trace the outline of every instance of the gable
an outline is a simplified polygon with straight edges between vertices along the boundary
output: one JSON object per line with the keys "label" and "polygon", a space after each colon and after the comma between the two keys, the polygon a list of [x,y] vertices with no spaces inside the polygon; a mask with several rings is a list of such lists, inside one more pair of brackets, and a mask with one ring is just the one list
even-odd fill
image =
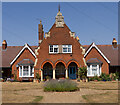
{"label": "gable", "polygon": [[[34,57],[35,59],[36,57],[36,56],[34,52],[32,50],[28,45],[29,44],[25,44],[25,45],[22,49],[21,51],[20,49],[20,51],[17,55],[12,61],[10,64],[11,65],[15,62],[26,49],[30,52],[29,53],[31,53]],[[28,52],[26,52],[26,56],[28,54]]]}
{"label": "gable", "polygon": [[87,50],[84,56],[85,57],[90,53],[93,48],[96,49],[97,52],[95,52],[95,49],[94,51],[95,53],[92,54],[94,55],[96,53],[98,52],[107,62],[107,63],[111,63],[110,62],[108,59],[102,52],[95,44],[96,43],[92,43],[91,45]]}

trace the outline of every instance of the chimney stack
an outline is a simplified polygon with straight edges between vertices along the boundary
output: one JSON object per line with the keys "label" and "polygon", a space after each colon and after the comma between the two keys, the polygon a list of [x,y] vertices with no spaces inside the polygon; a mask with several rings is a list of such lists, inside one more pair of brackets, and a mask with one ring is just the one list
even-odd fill
{"label": "chimney stack", "polygon": [[114,48],[117,48],[117,42],[115,38],[113,38],[112,45]]}
{"label": "chimney stack", "polygon": [[39,40],[39,46],[42,41],[43,41],[44,37],[43,25],[42,24],[40,19],[40,24],[38,24],[38,28]]}
{"label": "chimney stack", "polygon": [[2,48],[4,51],[7,47],[7,43],[5,39],[2,43]]}

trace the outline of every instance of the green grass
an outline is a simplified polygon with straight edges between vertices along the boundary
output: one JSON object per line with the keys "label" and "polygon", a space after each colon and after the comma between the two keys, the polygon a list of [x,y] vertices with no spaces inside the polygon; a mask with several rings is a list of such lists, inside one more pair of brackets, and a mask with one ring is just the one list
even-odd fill
{"label": "green grass", "polygon": [[43,98],[43,96],[35,96],[35,98],[32,103],[36,103],[42,100]]}

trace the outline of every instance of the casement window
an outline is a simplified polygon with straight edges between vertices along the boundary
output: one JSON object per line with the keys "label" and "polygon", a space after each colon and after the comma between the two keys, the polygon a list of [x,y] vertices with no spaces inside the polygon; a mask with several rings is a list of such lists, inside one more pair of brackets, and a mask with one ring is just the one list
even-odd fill
{"label": "casement window", "polygon": [[59,53],[59,50],[58,45],[49,45],[49,53]]}
{"label": "casement window", "polygon": [[27,65],[29,66],[25,65],[27,66],[19,66],[19,77],[34,77],[34,70],[33,66]]}
{"label": "casement window", "polygon": [[72,53],[72,45],[62,45],[62,53]]}
{"label": "casement window", "polygon": [[87,76],[97,76],[95,75],[100,76],[101,74],[101,66],[98,64],[91,64],[87,66]]}

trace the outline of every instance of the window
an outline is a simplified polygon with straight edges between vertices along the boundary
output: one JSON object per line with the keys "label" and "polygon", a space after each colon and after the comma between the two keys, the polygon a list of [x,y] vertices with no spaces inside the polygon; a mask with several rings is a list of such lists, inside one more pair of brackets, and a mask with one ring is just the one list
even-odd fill
{"label": "window", "polygon": [[92,75],[97,75],[97,65],[92,65]]}
{"label": "window", "polygon": [[49,53],[58,53],[59,52],[58,45],[49,45]]}
{"label": "window", "polygon": [[92,65],[88,65],[87,68],[87,76],[96,76],[94,75],[100,76],[101,74],[101,66],[98,64],[90,64]]}
{"label": "window", "polygon": [[72,53],[72,45],[62,45],[62,52],[65,53]]}
{"label": "window", "polygon": [[29,74],[28,66],[24,66],[23,69],[23,76],[28,76]]}
{"label": "window", "polygon": [[90,65],[87,66],[88,70],[88,75],[90,75]]}
{"label": "window", "polygon": [[20,76],[22,76],[22,66],[20,66]]}
{"label": "window", "polygon": [[34,77],[34,70],[33,66],[29,66],[31,65],[27,66],[20,66],[19,69],[19,77]]}

